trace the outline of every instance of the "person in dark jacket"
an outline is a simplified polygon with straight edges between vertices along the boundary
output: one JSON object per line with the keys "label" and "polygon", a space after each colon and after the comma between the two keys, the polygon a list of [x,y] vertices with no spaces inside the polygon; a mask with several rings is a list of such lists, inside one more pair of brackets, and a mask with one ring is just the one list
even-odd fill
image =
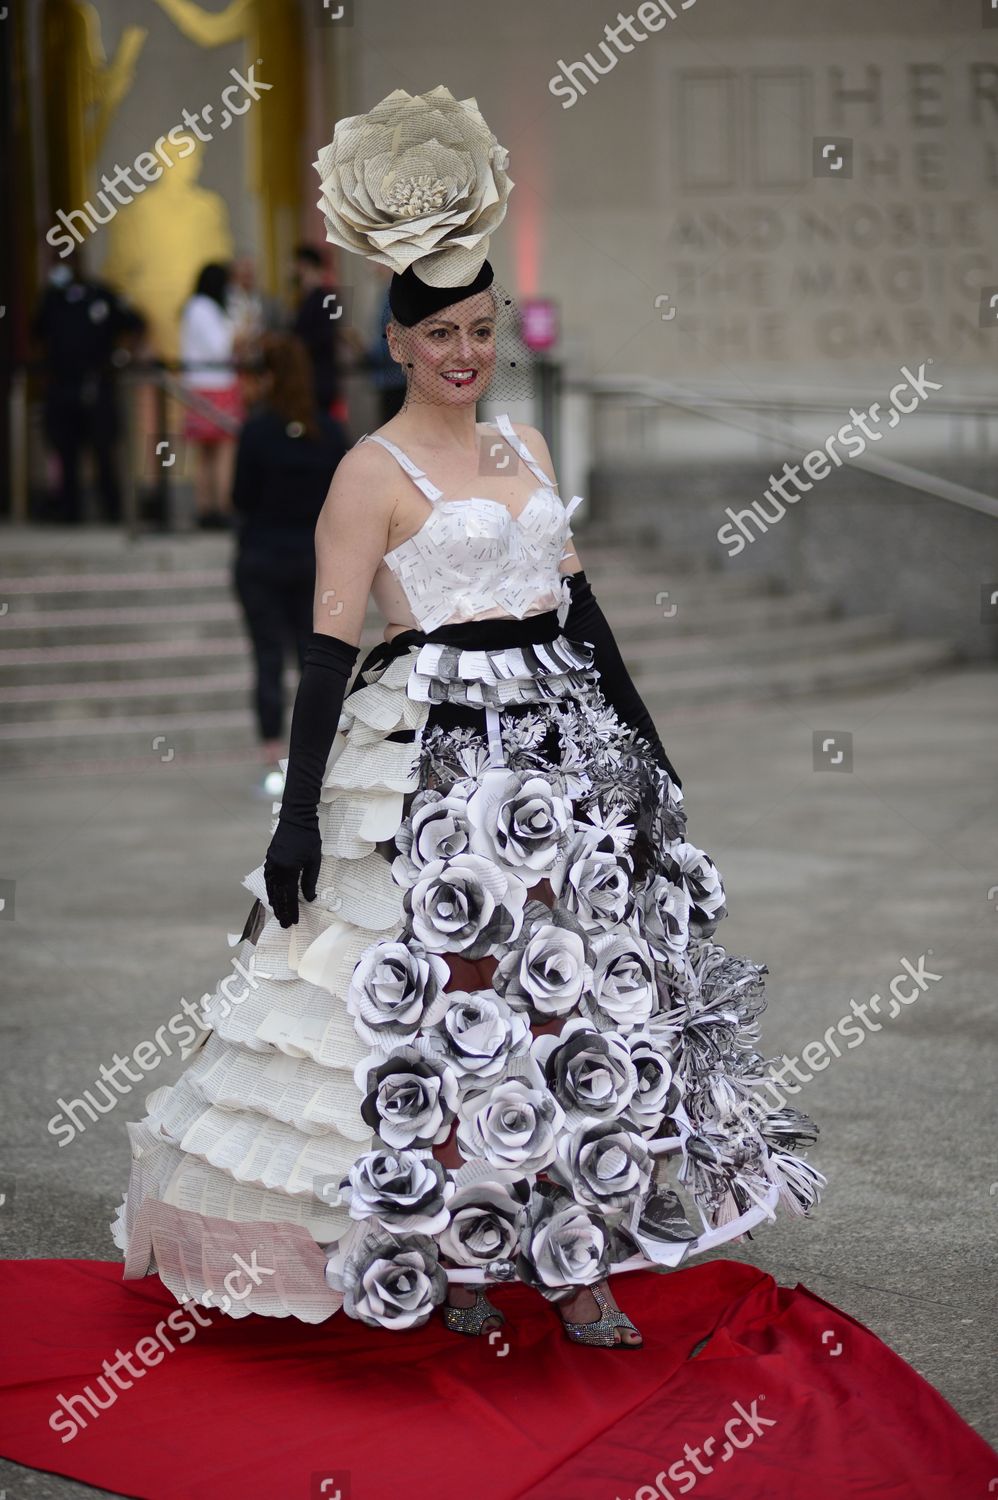
{"label": "person in dark jacket", "polygon": [[321,252],[311,245],[301,244],[295,250],[293,277],[298,299],[291,330],[304,344],[311,363],[316,403],[321,411],[339,417],[344,416],[339,368],[339,320],[344,315],[334,289],[327,276]]}
{"label": "person in dark jacket", "polygon": [[257,363],[249,377],[254,406],[241,432],[237,449],[233,494],[238,530],[234,580],[253,647],[256,671],[254,701],[263,757],[272,770],[263,783],[266,791],[281,790],[277,761],[282,754],[285,717],[283,674],[287,641],[294,640],[300,668],[311,633],[315,581],[314,528],[336,468],[348,445],[341,424],[316,408],[307,351],[294,335],[273,333],[261,337]]}
{"label": "person in dark jacket", "polygon": [[52,518],[68,524],[79,524],[84,518],[79,466],[84,449],[90,447],[94,457],[98,496],[104,520],[113,524],[121,519],[121,496],[116,447],[119,434],[116,376],[124,347],[135,343],[145,327],[143,317],[109,286],[86,275],[76,253],[50,268],[47,284],[32,318],[31,331],[42,358],[45,384],[43,415],[45,437],[59,459],[59,489]]}

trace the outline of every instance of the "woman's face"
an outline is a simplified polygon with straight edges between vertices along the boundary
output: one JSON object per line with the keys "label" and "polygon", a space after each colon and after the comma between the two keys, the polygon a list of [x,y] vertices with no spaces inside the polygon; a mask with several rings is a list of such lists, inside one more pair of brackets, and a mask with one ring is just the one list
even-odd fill
{"label": "woman's face", "polygon": [[448,405],[472,405],[481,398],[491,381],[496,359],[496,322],[494,300],[486,289],[473,297],[444,308],[408,329],[393,325],[389,333],[390,351],[409,376],[409,401]]}

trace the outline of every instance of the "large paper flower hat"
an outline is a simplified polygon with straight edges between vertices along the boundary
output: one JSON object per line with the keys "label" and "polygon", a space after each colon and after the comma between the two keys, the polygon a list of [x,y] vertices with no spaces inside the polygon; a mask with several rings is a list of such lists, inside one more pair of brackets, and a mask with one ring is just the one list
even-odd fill
{"label": "large paper flower hat", "polygon": [[487,257],[491,235],[503,221],[513,183],[506,173],[508,154],[487,125],[474,98],[459,100],[443,84],[426,93],[413,95],[397,88],[366,114],[339,119],[330,144],[322,148],[314,165],[322,182],[318,205],[324,216],[328,241],[393,269],[389,297],[396,321],[408,327],[441,308],[493,285],[494,275]]}

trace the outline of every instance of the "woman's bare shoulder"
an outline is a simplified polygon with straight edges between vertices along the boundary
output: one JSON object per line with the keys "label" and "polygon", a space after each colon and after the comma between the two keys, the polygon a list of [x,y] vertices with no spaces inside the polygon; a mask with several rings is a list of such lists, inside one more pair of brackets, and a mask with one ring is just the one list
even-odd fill
{"label": "woman's bare shoulder", "polygon": [[341,532],[345,529],[370,528],[382,539],[387,536],[389,523],[398,499],[398,467],[394,459],[380,444],[372,442],[358,442],[348,449],[335,469],[320,518],[322,532],[331,529]]}

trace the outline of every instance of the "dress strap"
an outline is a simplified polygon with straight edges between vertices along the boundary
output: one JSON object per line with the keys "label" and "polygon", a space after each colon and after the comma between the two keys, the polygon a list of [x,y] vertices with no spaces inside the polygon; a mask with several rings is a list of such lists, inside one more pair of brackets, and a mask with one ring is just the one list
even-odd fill
{"label": "dress strap", "polygon": [[428,478],[402,450],[390,440],[376,433],[374,434],[364,434],[358,441],[372,440],[377,442],[390,452],[428,500],[433,503],[439,500],[443,493]]}
{"label": "dress strap", "polygon": [[503,436],[540,481],[550,489],[555,489],[556,485],[546,474],[531,454],[526,444],[515,432],[507,414],[498,414],[494,420],[496,425]]}

